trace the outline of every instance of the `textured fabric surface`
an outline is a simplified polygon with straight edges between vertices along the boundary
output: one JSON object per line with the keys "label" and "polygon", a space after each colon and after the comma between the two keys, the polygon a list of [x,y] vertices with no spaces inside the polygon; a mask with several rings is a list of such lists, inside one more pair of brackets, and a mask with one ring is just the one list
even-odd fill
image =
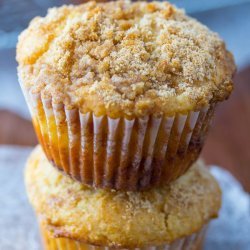
{"label": "textured fabric surface", "polygon": [[5,147],[1,146],[0,149],[0,217],[0,249],[7,250],[37,250],[41,249],[38,233],[38,225],[37,227],[35,216],[29,204],[25,193],[25,189],[23,179],[23,170],[25,162],[31,149],[27,148],[9,147]]}
{"label": "textured fabric surface", "polygon": [[[27,200],[23,180],[23,170],[26,159],[31,151],[30,148],[7,147],[1,146],[0,149],[0,209],[0,249],[9,250],[38,250],[42,249],[38,234],[38,229],[34,214]],[[205,246],[205,250],[209,250],[213,249],[220,250],[248,250],[250,242],[250,196],[244,192],[238,181],[229,173],[217,167],[212,167],[212,174],[218,179],[223,191],[223,205],[219,218],[211,223],[206,240]]]}

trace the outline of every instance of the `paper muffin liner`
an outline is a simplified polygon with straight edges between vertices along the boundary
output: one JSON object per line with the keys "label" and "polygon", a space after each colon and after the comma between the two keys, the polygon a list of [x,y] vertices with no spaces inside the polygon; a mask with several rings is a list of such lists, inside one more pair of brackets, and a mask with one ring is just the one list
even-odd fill
{"label": "paper muffin liner", "polygon": [[45,99],[39,94],[33,94],[29,91],[23,88],[24,94],[30,109],[34,125],[39,141],[43,148],[48,159],[59,169],[63,171],[75,179],[90,186],[120,190],[131,190],[133,191],[144,190],[161,183],[169,183],[185,173],[192,164],[198,157],[216,105],[211,105],[199,111],[192,111],[185,114],[179,114],[169,117],[165,116],[157,117],[153,115],[129,120],[125,118],[112,119],[106,115],[98,117],[91,113],[82,114],[78,109],[69,110],[62,104],[55,104],[52,99]]}
{"label": "paper muffin liner", "polygon": [[131,248],[113,247],[97,246],[88,244],[78,241],[67,238],[54,238],[51,233],[47,231],[44,225],[40,224],[40,228],[42,239],[43,244],[45,250],[112,250],[116,249],[139,250],[203,250],[203,243],[207,229],[207,225],[203,227],[200,231],[189,236],[181,238],[176,240],[172,243],[158,246],[147,246],[140,248]]}

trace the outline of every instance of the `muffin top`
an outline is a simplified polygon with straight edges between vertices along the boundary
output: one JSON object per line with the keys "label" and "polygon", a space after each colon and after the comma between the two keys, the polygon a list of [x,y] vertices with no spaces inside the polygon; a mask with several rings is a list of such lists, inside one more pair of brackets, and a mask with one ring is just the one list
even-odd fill
{"label": "muffin top", "polygon": [[204,224],[208,223],[211,218],[216,217],[221,204],[221,196],[220,189],[217,183],[204,166],[200,162],[194,165],[187,173],[171,184],[141,192],[132,192],[110,191],[99,189],[91,189],[64,175],[52,167],[39,146],[33,152],[28,161],[26,169],[26,185],[29,198],[36,211],[45,225],[55,237],[67,237],[95,245],[123,247],[129,248],[136,247],[142,247],[146,245],[159,245],[171,242],[181,237],[187,236],[200,230]]}
{"label": "muffin top", "polygon": [[19,77],[22,84],[33,92],[38,92],[57,103],[64,103],[68,109],[79,108],[83,114],[90,111],[98,115],[108,115],[113,118],[122,117],[137,117],[150,114],[161,115],[172,115],[178,112],[184,113],[193,110],[197,110],[213,102],[222,101],[228,97],[233,87],[232,78],[235,68],[233,57],[226,49],[223,41],[206,27],[190,17],[186,16],[183,10],[178,9],[167,2],[144,2],[116,1],[105,3],[90,2],[77,6],[66,6],[50,9],[46,17],[37,17],[30,24],[28,28],[20,35],[17,47],[17,60],[19,64]]}

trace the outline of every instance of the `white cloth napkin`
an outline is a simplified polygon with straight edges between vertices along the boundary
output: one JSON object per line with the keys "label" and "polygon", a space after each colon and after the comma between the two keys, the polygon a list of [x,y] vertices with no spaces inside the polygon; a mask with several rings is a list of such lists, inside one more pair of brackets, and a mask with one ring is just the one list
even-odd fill
{"label": "white cloth napkin", "polygon": [[223,169],[216,166],[212,166],[211,172],[215,177],[218,181],[221,187],[223,194],[222,207],[219,218],[211,222],[208,232],[205,245],[205,250],[250,250],[250,195],[244,191],[240,183],[227,171]]}
{"label": "white cloth napkin", "polygon": [[[0,249],[5,250],[40,250],[42,249],[39,237],[38,229],[34,213],[26,197],[23,179],[23,173],[25,162],[32,148],[8,147],[0,146],[0,181],[1,185],[0,190]],[[212,174],[216,177],[220,184],[223,191],[223,206],[220,213],[220,217],[212,222],[209,229],[205,244],[205,250],[250,250],[250,196],[242,188],[239,182],[228,172],[218,167],[211,167]]]}

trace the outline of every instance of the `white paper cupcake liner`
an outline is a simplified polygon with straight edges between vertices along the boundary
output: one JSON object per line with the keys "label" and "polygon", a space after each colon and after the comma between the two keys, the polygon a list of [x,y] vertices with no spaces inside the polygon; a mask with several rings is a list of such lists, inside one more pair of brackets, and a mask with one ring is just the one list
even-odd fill
{"label": "white paper cupcake liner", "polygon": [[66,238],[54,238],[43,226],[39,226],[41,227],[42,242],[43,240],[44,248],[46,250],[113,250],[117,249],[132,250],[202,250],[204,240],[207,229],[207,224],[198,232],[186,237],[176,240],[172,243],[159,246],[148,246],[141,248],[133,248],[111,247],[97,246],[84,243],[70,239]]}
{"label": "white paper cupcake liner", "polygon": [[203,144],[207,129],[216,105],[212,105],[199,111],[192,111],[185,114],[179,114],[169,117],[164,116],[160,117],[148,116],[131,120],[123,118],[113,119],[105,115],[97,117],[92,113],[83,114],[76,109],[69,110],[62,104],[54,104],[52,99],[43,99],[40,94],[34,94],[24,89],[27,102],[30,108],[35,128],[40,142],[49,160],[58,168],[84,184],[100,188],[107,188],[121,190],[143,190],[161,183],[167,183],[174,180],[186,172],[186,171],[198,157]]}

